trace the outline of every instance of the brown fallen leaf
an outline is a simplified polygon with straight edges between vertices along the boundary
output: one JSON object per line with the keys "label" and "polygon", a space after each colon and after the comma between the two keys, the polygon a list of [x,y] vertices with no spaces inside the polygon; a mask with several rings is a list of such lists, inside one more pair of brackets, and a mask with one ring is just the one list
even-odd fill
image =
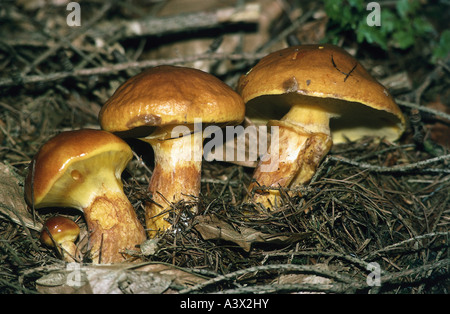
{"label": "brown fallen leaf", "polygon": [[194,227],[200,233],[204,240],[219,239],[235,243],[247,252],[250,251],[252,244],[257,243],[287,244],[299,241],[311,236],[311,233],[285,233],[269,234],[258,231],[252,228],[245,227],[241,227],[237,230],[227,223],[214,216],[196,216]]}
{"label": "brown fallen leaf", "polygon": [[[430,131],[430,138],[436,143],[446,148],[450,148],[450,127],[448,122],[446,123],[443,121],[435,121],[432,123],[427,124],[427,127]],[[443,112],[450,115],[450,108],[443,100],[440,96],[437,96],[435,101],[432,101],[427,104],[426,107]],[[447,93],[449,96],[450,94],[448,91]]]}
{"label": "brown fallen leaf", "polygon": [[[331,287],[334,281],[332,279],[314,274],[282,274],[277,278],[272,281],[272,284],[277,285],[286,285],[293,284],[300,285],[304,284],[307,285],[320,287],[324,288]],[[329,265],[323,264],[316,264],[317,268],[325,271],[330,269]],[[312,293],[310,292],[301,292],[304,293]]]}
{"label": "brown fallen leaf", "polygon": [[155,264],[150,264],[139,267],[134,270],[138,270],[136,271],[150,272],[162,275],[163,276],[167,276],[172,279],[174,284],[178,285],[187,286],[199,284],[209,278],[204,277],[184,270],[171,265],[157,263]]}
{"label": "brown fallen leaf", "polygon": [[0,163],[0,214],[11,220],[15,223],[37,231],[41,231],[43,225],[39,222],[34,220],[27,207],[24,197],[23,189],[20,185],[19,177],[10,166]]}
{"label": "brown fallen leaf", "polygon": [[206,278],[173,266],[164,264],[144,264],[139,266],[128,264],[102,265],[84,265],[76,263],[68,263],[52,270],[47,274],[36,280],[37,292],[44,294],[161,294],[167,291],[172,285],[185,287],[203,282]]}

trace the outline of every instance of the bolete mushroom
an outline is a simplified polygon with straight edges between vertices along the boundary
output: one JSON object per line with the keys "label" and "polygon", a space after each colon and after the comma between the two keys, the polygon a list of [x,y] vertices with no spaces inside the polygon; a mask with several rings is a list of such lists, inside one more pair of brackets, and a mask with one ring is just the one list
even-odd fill
{"label": "bolete mushroom", "polygon": [[[166,218],[174,208],[173,204],[182,201],[187,201],[198,196],[200,191],[201,169],[204,137],[201,130],[209,125],[223,126],[239,124],[245,117],[245,105],[240,96],[222,81],[210,74],[193,68],[163,65],[151,68],[131,78],[120,86],[102,108],[99,115],[99,120],[103,129],[114,133],[122,137],[135,137],[150,144],[154,152],[155,164],[148,191],[152,194],[152,201],[146,203],[146,225],[149,236],[154,236],[157,232],[166,230],[171,226]],[[191,210],[196,210],[194,205]]]}
{"label": "bolete mushroom", "polygon": [[63,216],[55,216],[46,220],[44,224],[40,235],[40,239],[42,243],[49,247],[56,248],[57,251],[64,260],[68,262],[72,262],[76,261],[76,257],[77,247],[75,243],[80,233],[80,229],[78,225],[72,220]]}
{"label": "bolete mushroom", "polygon": [[261,160],[255,169],[252,182],[249,186],[249,191],[254,192],[253,200],[270,209],[278,203],[280,188],[293,189],[310,181],[322,159],[329,151],[333,143],[340,143],[349,140],[356,140],[364,136],[379,136],[391,141],[398,139],[406,127],[404,116],[388,91],[369,74],[357,60],[344,50],[336,46],[327,44],[325,45],[306,45],[289,47],[272,53],[263,58],[246,74],[241,77],[238,84],[238,91],[246,102],[247,110],[246,115],[256,124],[263,123],[278,131],[277,137],[272,134],[270,151]]}
{"label": "bolete mushroom", "polygon": [[34,158],[25,182],[25,195],[27,203],[35,208],[54,207],[68,207],[75,208],[83,212],[88,227],[89,235],[88,247],[93,263],[113,263],[125,261],[130,256],[124,251],[131,250],[144,241],[146,237],[144,228],[140,223],[132,205],[124,193],[121,178],[121,174],[132,157],[132,150],[126,142],[114,135],[105,131],[85,129],[81,130],[63,132],[57,135],[44,144]]}

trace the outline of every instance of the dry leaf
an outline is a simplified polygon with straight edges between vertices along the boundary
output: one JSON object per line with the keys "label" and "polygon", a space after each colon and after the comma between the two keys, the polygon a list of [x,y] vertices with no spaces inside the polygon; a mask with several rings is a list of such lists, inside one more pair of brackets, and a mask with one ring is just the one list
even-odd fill
{"label": "dry leaf", "polygon": [[204,240],[219,239],[232,242],[237,244],[246,251],[250,251],[252,244],[259,243],[286,244],[302,240],[310,236],[312,233],[303,233],[299,234],[295,233],[287,233],[269,234],[263,233],[254,229],[240,226],[239,231],[235,229],[229,224],[221,220],[214,216],[197,216],[196,219],[195,229],[200,232]]}
{"label": "dry leaf", "polygon": [[36,281],[36,285],[38,292],[45,294],[160,294],[166,292],[172,284],[185,287],[203,282],[205,278],[172,266],[163,264],[148,264],[140,266],[126,264],[106,265],[83,265],[76,263],[67,263],[65,268],[55,269],[50,272]]}
{"label": "dry leaf", "polygon": [[167,276],[172,279],[174,284],[186,286],[199,284],[207,279],[202,276],[188,272],[179,268],[169,265],[163,264],[157,263],[159,264],[153,264],[145,265],[136,269],[136,270],[150,272],[159,274],[163,276]]}
{"label": "dry leaf", "polygon": [[[431,124],[427,124],[427,128],[430,133],[430,138],[435,142],[443,147],[450,148],[450,127],[448,123],[443,122],[436,120]],[[436,100],[430,102],[425,106],[428,108],[443,112],[450,115],[450,108],[440,96],[436,96]],[[447,92],[447,95],[450,95],[450,92]]]}
{"label": "dry leaf", "polygon": [[239,232],[233,229],[230,225],[225,222],[221,221],[214,216],[199,216],[195,218],[196,222],[194,226],[196,230],[200,232],[204,240],[216,239],[220,239],[233,242],[237,244],[241,247],[246,251],[249,251],[251,246],[251,242],[247,241],[246,237]]}
{"label": "dry leaf", "polygon": [[36,285],[38,292],[46,294],[62,293],[67,294],[126,294],[131,293],[135,294],[146,293],[153,293],[158,294],[166,291],[172,282],[172,278],[158,274],[130,269],[130,265],[123,264],[113,265],[83,265],[76,263],[68,263],[64,269],[55,270],[37,280]]}
{"label": "dry leaf", "polygon": [[[277,285],[287,285],[291,284],[302,285],[302,284],[307,285],[321,287],[329,287],[333,284],[333,280],[329,278],[322,276],[311,274],[282,274],[271,283]],[[316,264],[317,268],[323,270],[329,270],[329,266],[325,264]],[[302,292],[305,293],[312,293],[310,292]]]}
{"label": "dry leaf", "polygon": [[24,197],[23,189],[20,185],[20,182],[17,174],[15,174],[13,169],[7,165],[0,163],[0,213],[19,225],[25,226],[31,229],[38,231],[42,230],[42,224],[33,220],[32,216],[28,210]]}

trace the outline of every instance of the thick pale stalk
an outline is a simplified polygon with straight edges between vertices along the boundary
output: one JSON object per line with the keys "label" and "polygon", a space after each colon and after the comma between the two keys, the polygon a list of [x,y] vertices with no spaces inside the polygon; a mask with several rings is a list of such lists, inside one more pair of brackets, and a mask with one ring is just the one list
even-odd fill
{"label": "thick pale stalk", "polygon": [[83,209],[89,232],[89,247],[93,263],[98,264],[104,264],[122,262],[131,256],[126,254],[126,250],[136,250],[136,246],[142,243],[146,238],[145,231],[139,221],[132,205],[126,196],[119,185],[113,190],[103,187],[102,191],[94,198],[89,206]]}
{"label": "thick pale stalk", "polygon": [[[332,142],[329,130],[329,115],[318,108],[302,107],[295,106],[291,110],[281,121],[270,121],[269,126],[278,126],[278,134],[272,134],[271,139],[270,150],[262,159],[256,168],[253,176],[253,180],[248,189],[253,198],[254,202],[270,209],[280,204],[280,190],[288,188],[293,189],[309,182],[316,171],[318,166],[323,158],[329,151],[332,145]],[[258,187],[264,187],[259,190]]]}
{"label": "thick pale stalk", "polygon": [[[149,191],[152,195],[152,201],[146,203],[146,225],[148,234],[151,238],[156,235],[158,231],[164,231],[172,226],[166,219],[174,208],[174,204],[180,201],[192,202],[200,194],[202,156],[203,148],[203,141],[201,133],[194,135],[186,135],[176,139],[158,140],[159,139],[145,140],[152,145],[155,156],[155,166],[152,177],[149,184]],[[191,210],[195,211],[197,206],[193,206]]]}

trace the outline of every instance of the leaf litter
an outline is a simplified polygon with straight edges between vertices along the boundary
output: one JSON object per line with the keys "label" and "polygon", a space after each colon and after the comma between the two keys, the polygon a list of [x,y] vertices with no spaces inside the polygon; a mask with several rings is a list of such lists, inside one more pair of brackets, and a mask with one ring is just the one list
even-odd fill
{"label": "leaf litter", "polygon": [[[29,162],[42,144],[60,131],[83,128],[98,128],[97,115],[102,104],[121,82],[145,67],[165,63],[189,65],[198,61],[207,61],[211,71],[233,86],[239,74],[245,73],[262,54],[257,51],[233,51],[234,62],[220,54],[205,54],[208,49],[161,58],[156,49],[182,40],[167,31],[150,43],[145,37],[107,38],[96,33],[95,21],[105,22],[114,17],[123,22],[152,13],[138,5],[86,3],[86,27],[74,31],[61,27],[59,31],[46,32],[42,24],[53,30],[56,25],[65,25],[65,15],[55,14],[61,8],[56,5],[41,6],[38,1],[21,1],[28,4],[16,7],[9,3],[0,12],[8,21],[2,33],[8,28],[11,32],[3,37],[0,47],[0,109],[0,152],[2,161],[0,170],[0,293],[189,293],[225,292],[246,293],[324,292],[330,293],[449,293],[449,252],[450,196],[449,144],[434,140],[438,133],[429,134],[436,122],[445,129],[450,125],[442,109],[430,114],[412,103],[415,90],[400,91],[405,115],[415,118],[418,113],[422,119],[415,119],[400,142],[395,144],[372,138],[336,145],[321,165],[311,183],[294,194],[281,192],[282,204],[270,213],[255,215],[253,204],[243,204],[253,168],[216,161],[203,163],[201,196],[191,202],[173,204],[180,210],[169,218],[174,228],[141,245],[133,254],[141,260],[141,264],[93,266],[86,262],[70,264],[62,263],[55,252],[41,245],[38,240],[42,222],[56,213],[69,216],[85,228],[82,215],[70,209],[35,211],[27,207],[23,199],[23,181]],[[135,156],[124,174],[124,189],[143,222],[143,202],[151,198],[146,189],[152,166],[152,154],[141,142],[130,140]],[[419,90],[425,103],[439,101],[448,108],[448,67],[440,69],[446,74],[430,88]],[[380,286],[367,285],[371,265],[380,265]],[[395,75],[409,69],[390,67],[388,62],[376,60],[387,74]],[[193,216],[189,209],[193,203],[199,204],[199,212]],[[423,56],[415,50],[407,57],[422,60]],[[321,8],[304,9],[310,18]],[[420,73],[437,73],[425,66]],[[233,37],[233,29],[228,33],[224,30],[224,38]],[[321,28],[324,22],[319,18],[313,21]],[[279,23],[280,33],[287,24]],[[143,63],[148,58],[154,63]],[[173,13],[175,27],[177,14]],[[212,47],[208,40],[205,47]],[[297,36],[304,39],[306,33]]]}

